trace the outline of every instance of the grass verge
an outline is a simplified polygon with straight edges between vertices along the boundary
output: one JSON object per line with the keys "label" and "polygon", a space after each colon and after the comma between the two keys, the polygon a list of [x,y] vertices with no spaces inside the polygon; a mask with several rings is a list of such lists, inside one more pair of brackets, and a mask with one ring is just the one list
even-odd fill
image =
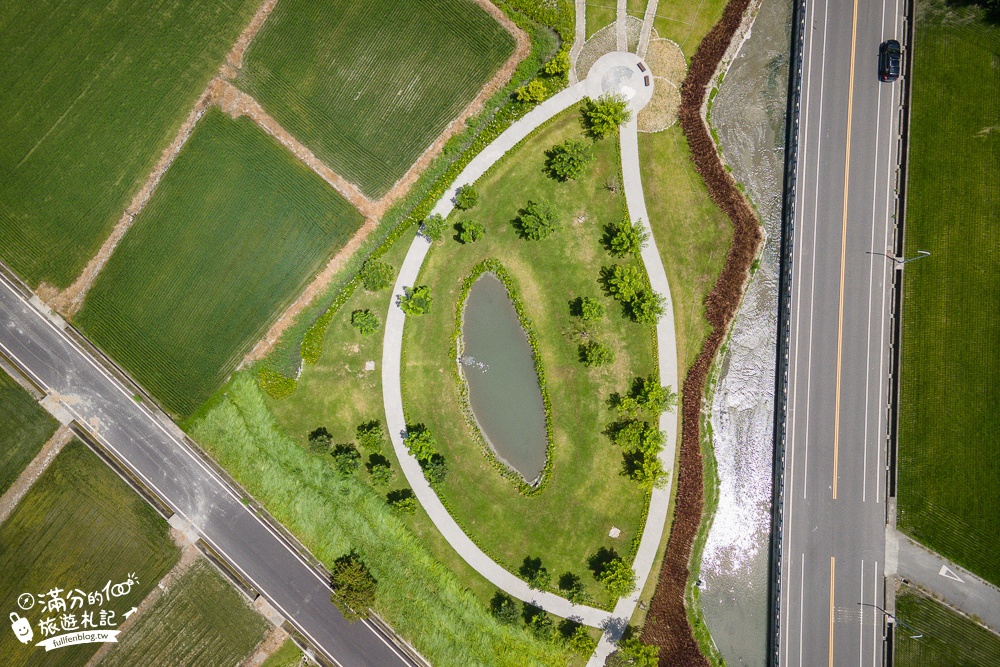
{"label": "grass verge", "polygon": [[204,559],[199,558],[190,567],[152,606],[140,616],[135,624],[100,662],[101,667],[130,667],[134,665],[156,665],[164,667],[179,667],[189,665],[239,665],[266,636],[269,625],[227,581]]}
{"label": "grass verge", "polygon": [[898,449],[898,526],[919,542],[996,584],[1000,584],[1000,562],[995,555],[1000,545],[1000,450],[996,446],[1000,415],[995,407],[1000,401],[1000,321],[991,305],[1000,302],[1000,228],[996,225],[1000,203],[1000,94],[1000,71],[996,54],[1000,52],[1000,25],[986,21],[978,7],[929,2],[921,4],[916,26],[909,160],[909,190],[905,238],[908,257],[926,249],[932,256],[907,266],[904,280]]}
{"label": "grass verge", "polygon": [[[73,609],[70,600],[65,600],[65,611],[72,611],[80,624],[82,611],[90,611],[97,620],[101,609],[114,613],[110,620],[116,625],[122,621],[124,612],[137,605],[175,563],[180,553],[168,536],[167,523],[83,444],[74,439],[58,455],[0,528],[0,569],[4,574],[0,589],[0,603],[5,611],[16,611],[31,622],[36,642],[44,639],[38,624],[45,618],[55,618],[58,628],[60,613],[42,611],[41,595],[58,587],[64,600],[75,588],[87,592],[99,591],[108,583],[123,582],[133,572],[138,582],[127,594],[98,605],[87,605]],[[24,665],[73,666],[84,664],[100,645],[92,644],[64,647],[50,653],[31,644],[22,646],[11,632],[0,635],[0,652],[6,666],[19,667]],[[32,593],[39,602],[25,611],[17,603],[21,593]]]}
{"label": "grass verge", "polygon": [[1000,636],[990,632],[968,618],[953,611],[912,587],[904,586],[897,595],[896,610],[898,618],[924,636],[917,639],[911,639],[914,633],[897,624],[895,629],[896,647],[894,664],[898,667],[1000,667]]}
{"label": "grass verge", "polygon": [[188,414],[219,386],[283,307],[294,298],[322,265],[361,226],[361,215],[329,186],[247,118],[233,120],[214,107],[207,112],[151,200],[102,271],[76,319],[86,333],[122,365],[169,410],[180,415]]}
{"label": "grass verge", "polygon": [[302,667],[305,657],[303,653],[291,639],[287,639],[278,650],[271,654],[261,667]]}
{"label": "grass verge", "polygon": [[40,406],[36,400],[13,379],[0,369],[0,443],[4,444],[0,450],[0,496],[4,493],[36,455],[58,427],[58,423]]}
{"label": "grass verge", "polygon": [[659,37],[667,38],[677,43],[685,54],[689,63],[703,37],[719,21],[727,0],[703,0],[697,3],[686,0],[660,0],[657,6],[654,27]]}

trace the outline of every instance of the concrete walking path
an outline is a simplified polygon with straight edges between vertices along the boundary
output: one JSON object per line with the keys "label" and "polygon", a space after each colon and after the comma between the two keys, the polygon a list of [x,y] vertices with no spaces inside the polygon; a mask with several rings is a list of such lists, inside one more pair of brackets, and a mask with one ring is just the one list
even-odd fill
{"label": "concrete walking path", "polygon": [[569,53],[570,60],[569,79],[569,84],[576,84],[578,81],[578,76],[576,70],[576,65],[586,39],[586,0],[575,0],[575,32],[574,41]]}
{"label": "concrete walking path", "polygon": [[647,0],[639,41],[637,48],[637,54],[640,58],[644,58],[648,47],[658,4],[658,0]]}
{"label": "concrete walking path", "polygon": [[[605,633],[589,665],[603,664],[635,610],[639,595],[649,575],[665,526],[671,492],[671,474],[664,486],[653,490],[645,527],[633,565],[639,584],[635,593],[619,600],[613,612],[575,604],[555,594],[536,590],[495,562],[470,539],[452,517],[426,479],[416,459],[409,454],[404,443],[405,425],[400,382],[402,341],[405,315],[398,306],[404,287],[414,286],[431,243],[419,234],[411,244],[394,287],[386,318],[382,373],[384,405],[390,438],[404,474],[418,500],[442,535],[467,563],[507,594],[559,616],[604,629]],[[544,122],[588,96],[595,98],[606,92],[620,92],[630,99],[634,119],[622,128],[621,136],[624,189],[631,219],[649,227],[640,177],[635,115],[652,97],[652,84],[646,87],[636,54],[616,52],[604,56],[595,63],[587,78],[547,100],[516,122],[470,162],[431,212],[446,217],[454,207],[453,201],[457,188],[475,182],[495,163]],[[676,345],[672,307],[666,275],[651,235],[641,256],[653,288],[667,299],[666,313],[657,326],[657,340],[661,383],[677,389]],[[667,443],[660,455],[666,470],[672,473],[676,443],[676,414],[667,413],[661,416],[660,425],[667,435]]]}
{"label": "concrete walking path", "polygon": [[627,19],[627,0],[617,0],[616,15],[616,50],[620,52],[627,51],[628,47],[627,40],[627,31],[626,27]]}
{"label": "concrete walking path", "polygon": [[897,576],[941,599],[946,604],[973,618],[994,632],[1000,634],[1000,589],[953,563],[902,534],[887,528],[887,558],[894,549],[897,555]]}

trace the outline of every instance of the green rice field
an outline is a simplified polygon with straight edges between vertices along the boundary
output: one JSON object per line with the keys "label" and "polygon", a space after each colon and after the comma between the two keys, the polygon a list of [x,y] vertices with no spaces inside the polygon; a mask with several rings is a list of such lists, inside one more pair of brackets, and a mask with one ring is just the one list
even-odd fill
{"label": "green rice field", "polygon": [[58,0],[54,2],[0,2],[0,183],[0,256],[32,286],[43,280],[60,287],[68,286],[99,247],[141,185],[258,5],[258,0],[234,0],[224,3],[201,0],[138,0],[126,3],[96,3],[89,0]]}
{"label": "green rice field", "polygon": [[898,526],[919,542],[1000,586],[1000,512],[1000,450],[997,445],[1000,428],[1000,383],[1000,322],[995,304],[1000,303],[1000,127],[1000,24],[987,22],[979,9],[932,2],[920,6],[915,38],[908,202],[905,230],[906,256],[915,256],[918,249],[931,252],[930,257],[908,265],[904,275],[898,447]]}
{"label": "green rice field", "polygon": [[[895,667],[1000,667],[1000,636],[992,633],[913,588],[905,586],[897,596],[897,616],[913,630],[897,625],[895,631],[896,643],[894,661]],[[922,634],[918,639],[910,639],[916,634]]]}
{"label": "green rice field", "polygon": [[368,197],[378,198],[385,194],[443,129],[473,98],[513,51],[514,41],[509,33],[472,0],[375,0],[361,3],[350,0],[334,0],[320,4],[307,0],[281,0],[248,50],[237,84],[253,95],[274,118],[308,147],[327,165],[359,186]]}
{"label": "green rice field", "polygon": [[[138,582],[128,593],[101,604],[77,607],[74,613],[79,624],[82,612],[89,610],[97,620],[101,609],[115,613],[108,621],[120,625],[123,613],[139,603],[175,563],[180,553],[168,536],[168,524],[138,495],[82,443],[74,440],[58,455],[0,528],[0,605],[6,615],[13,610],[31,622],[36,643],[44,638],[38,622],[59,614],[42,612],[40,594],[59,588],[64,599],[77,588],[87,593],[101,590],[109,580],[113,585],[125,581],[133,573]],[[0,634],[0,651],[5,667],[37,666],[56,667],[77,667],[85,663],[100,644],[64,647],[49,653],[32,645],[21,645],[13,633],[6,630]],[[26,611],[18,603],[20,594],[30,593],[37,599]],[[74,603],[65,601],[67,612]]]}
{"label": "green rice field", "polygon": [[99,664],[103,667],[131,667],[135,665],[156,665],[160,667],[199,667],[205,665],[239,665],[265,637],[270,626],[211,564],[200,557],[137,621]]}
{"label": "green rice field", "polygon": [[208,111],[159,187],[98,278],[76,320],[91,339],[111,355],[172,412],[185,416],[202,403],[224,380],[276,316],[362,224],[362,216],[321,179],[246,117],[234,121],[215,108]]}
{"label": "green rice field", "polygon": [[4,372],[0,369],[0,496],[6,491],[55,431],[58,424],[35,400],[32,396]]}

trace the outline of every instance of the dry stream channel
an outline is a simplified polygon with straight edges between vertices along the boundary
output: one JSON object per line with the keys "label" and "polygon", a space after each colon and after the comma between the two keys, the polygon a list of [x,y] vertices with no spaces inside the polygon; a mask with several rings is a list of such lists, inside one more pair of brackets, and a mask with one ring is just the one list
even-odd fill
{"label": "dry stream channel", "polygon": [[782,180],[784,165],[784,133],[790,45],[791,0],[763,0],[751,33],[734,60],[711,106],[711,120],[735,179],[744,186],[764,225],[766,241],[723,355],[711,410],[713,442],[720,483],[719,503],[703,554],[701,606],[713,639],[728,665],[766,665],[773,430],[773,410]]}

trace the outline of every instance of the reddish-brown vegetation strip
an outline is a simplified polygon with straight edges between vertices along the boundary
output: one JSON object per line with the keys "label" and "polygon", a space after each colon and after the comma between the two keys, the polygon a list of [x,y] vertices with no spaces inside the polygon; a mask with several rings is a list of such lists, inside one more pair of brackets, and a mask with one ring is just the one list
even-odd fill
{"label": "reddish-brown vegetation strip", "polygon": [[706,299],[706,317],[713,328],[685,379],[682,394],[682,434],[675,516],[663,564],[643,633],[643,641],[660,646],[659,664],[685,667],[708,664],[698,647],[686,615],[684,597],[692,545],[700,524],[704,498],[700,429],[702,399],[709,371],[739,305],[750,267],[763,236],[752,208],[721,164],[713,141],[700,113],[707,86],[739,26],[750,0],[730,0],[720,20],[702,40],[682,86],[679,119],[689,143],[693,162],[705,182],[712,200],[734,223],[734,238],[724,267],[713,289]]}

